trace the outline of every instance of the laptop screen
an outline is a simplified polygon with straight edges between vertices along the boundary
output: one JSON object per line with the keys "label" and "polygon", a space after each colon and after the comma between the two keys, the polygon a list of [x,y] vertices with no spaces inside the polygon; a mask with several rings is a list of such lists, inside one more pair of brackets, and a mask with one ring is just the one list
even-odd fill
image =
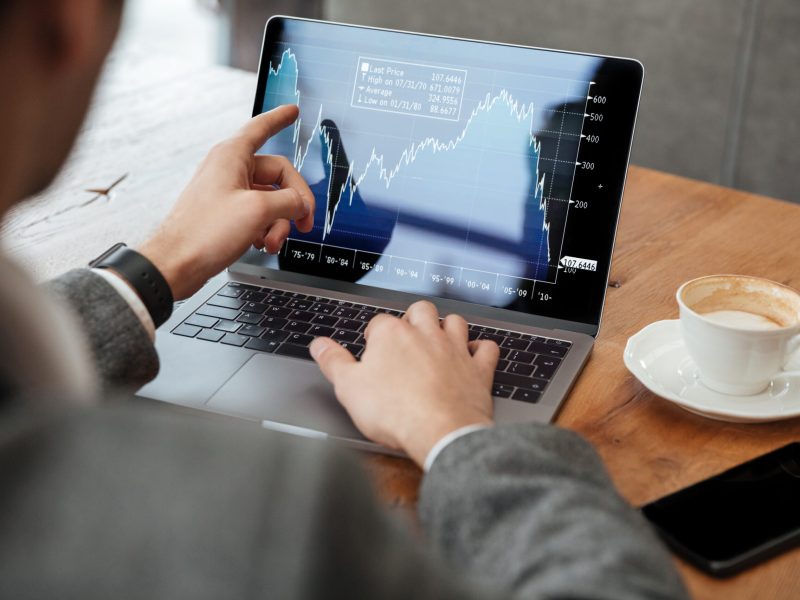
{"label": "laptop screen", "polygon": [[293,231],[277,256],[251,249],[242,262],[382,289],[445,298],[579,323],[599,324],[642,79],[641,65],[635,61],[446,38],[287,18],[272,18],[267,27],[254,114],[291,102],[300,106],[300,120],[267,142],[259,153],[286,155],[308,182],[316,198],[315,224],[310,234]]}

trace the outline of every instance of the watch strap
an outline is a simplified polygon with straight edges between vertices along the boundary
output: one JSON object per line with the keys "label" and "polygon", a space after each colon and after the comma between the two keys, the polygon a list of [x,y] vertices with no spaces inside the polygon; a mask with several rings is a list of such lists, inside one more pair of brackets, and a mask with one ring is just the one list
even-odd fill
{"label": "watch strap", "polygon": [[138,252],[128,247],[123,243],[117,243],[89,263],[91,268],[111,269],[120,275],[135,291],[147,309],[157,327],[164,323],[171,316],[173,308],[173,298],[171,289],[161,273],[152,262]]}

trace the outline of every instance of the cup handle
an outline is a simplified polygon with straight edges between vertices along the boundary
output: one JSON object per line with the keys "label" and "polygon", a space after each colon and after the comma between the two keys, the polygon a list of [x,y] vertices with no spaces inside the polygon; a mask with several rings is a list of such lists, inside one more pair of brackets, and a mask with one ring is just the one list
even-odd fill
{"label": "cup handle", "polygon": [[[787,357],[783,369],[786,370],[800,370],[800,347],[800,333],[789,340],[787,347]],[[792,364],[794,360],[795,364]]]}

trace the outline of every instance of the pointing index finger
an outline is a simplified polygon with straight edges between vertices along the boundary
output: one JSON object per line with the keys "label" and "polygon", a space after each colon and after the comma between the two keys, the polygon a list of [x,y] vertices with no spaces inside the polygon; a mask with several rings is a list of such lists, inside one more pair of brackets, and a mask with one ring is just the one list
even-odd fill
{"label": "pointing index finger", "polygon": [[299,114],[298,106],[291,104],[283,105],[254,117],[240,130],[236,137],[247,145],[248,151],[253,154],[261,148],[268,139],[296,121]]}

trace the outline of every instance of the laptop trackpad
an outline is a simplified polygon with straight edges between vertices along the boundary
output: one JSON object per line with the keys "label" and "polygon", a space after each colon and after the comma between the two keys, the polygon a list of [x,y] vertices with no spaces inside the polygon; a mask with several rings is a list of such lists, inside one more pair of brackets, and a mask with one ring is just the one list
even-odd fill
{"label": "laptop trackpad", "polygon": [[315,363],[292,358],[256,353],[205,403],[207,407],[215,411],[251,419],[266,421],[323,432],[332,436],[358,440],[365,439],[355,427],[346,412],[335,398],[332,385],[326,380]]}

